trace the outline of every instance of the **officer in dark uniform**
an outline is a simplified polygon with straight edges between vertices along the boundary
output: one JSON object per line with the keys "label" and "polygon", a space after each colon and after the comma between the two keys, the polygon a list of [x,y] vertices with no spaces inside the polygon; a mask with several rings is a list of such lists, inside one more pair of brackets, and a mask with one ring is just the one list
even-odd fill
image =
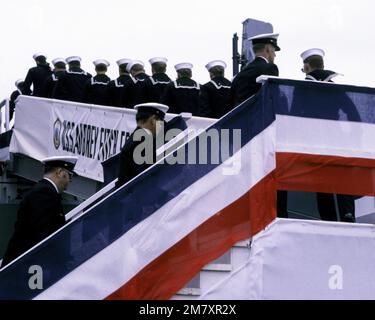
{"label": "officer in dark uniform", "polygon": [[20,204],[15,225],[14,233],[9,242],[3,261],[2,266],[4,266],[56,231],[65,224],[65,219],[61,202],[61,194],[66,188],[70,182],[73,175],[73,171],[77,158],[75,157],[53,157],[44,160],[45,168],[45,173],[43,179],[36,184],[30,191],[26,193]]}
{"label": "officer in dark uniform", "polygon": [[170,113],[178,114],[182,112],[187,112],[192,113],[193,116],[200,116],[200,85],[192,79],[192,71],[193,65],[190,63],[181,63],[174,66],[177,72],[177,80],[172,82],[166,86],[165,90],[161,99],[161,103],[170,106]]}
{"label": "officer in dark uniform", "polygon": [[166,73],[167,63],[167,58],[163,57],[154,57],[149,60],[152,70],[152,76],[145,80],[139,92],[140,96],[137,99],[139,103],[148,102],[160,102],[161,98],[166,86],[171,82],[171,80]]}
{"label": "officer in dark uniform", "polygon": [[52,75],[47,78],[43,88],[43,97],[48,98],[52,98],[55,87],[60,76],[65,73],[66,69],[66,63],[64,59],[62,58],[57,58],[52,61],[53,66],[54,64],[54,69]]}
{"label": "officer in dark uniform", "polygon": [[20,95],[22,95],[22,92],[24,84],[24,80],[20,79],[15,82],[15,83],[17,90],[13,91],[10,97],[9,105],[10,107],[10,112],[9,119],[11,120],[14,114],[15,108],[15,102]]}
{"label": "officer in dark uniform", "polygon": [[[33,55],[33,57],[37,65],[38,66],[31,68],[28,72],[24,82],[23,95],[30,95],[38,97],[43,97],[43,92],[44,84],[46,80],[52,73],[49,65],[46,60],[47,56],[41,53],[37,53]],[[33,90],[31,92],[31,85],[33,86]]]}
{"label": "officer in dark uniform", "polygon": [[144,64],[142,61],[136,60],[131,61],[133,62],[128,63],[126,70],[130,73],[132,81],[129,82],[124,85],[121,102],[122,106],[126,108],[132,108],[136,105],[142,103],[141,94],[142,87],[144,82],[149,76],[145,73]]}
{"label": "officer in dark uniform", "polygon": [[[324,193],[316,193],[318,210],[322,219],[326,221],[337,221],[337,210],[341,222],[355,222],[355,199],[359,197],[347,195]],[[333,78],[340,75],[336,72],[324,69],[324,59],[325,53],[322,49],[316,48],[304,51],[301,55],[303,62],[303,67],[302,71],[306,74],[306,80],[314,81],[331,82]],[[355,121],[360,121],[360,117],[350,98],[345,95],[336,94],[332,97],[337,103],[337,109],[333,106],[324,110],[326,119],[338,120],[340,107],[347,116],[348,120]],[[291,108],[293,114],[308,117],[314,117],[316,106],[308,103],[313,100],[309,98],[306,92],[300,92],[296,89],[294,93],[294,97]]]}
{"label": "officer in dark uniform", "polygon": [[[158,129],[164,120],[165,115],[168,110],[168,106],[156,103],[147,103],[145,104],[141,104],[134,107],[137,111],[136,117],[137,127],[135,131],[131,135],[126,142],[120,154],[120,165],[119,176],[117,186],[118,187],[124,184],[155,163],[156,159],[156,136],[158,133]],[[147,148],[142,156],[144,159],[148,159],[148,163],[141,163],[143,159],[139,159],[135,151],[136,147],[145,142],[146,137],[137,142],[134,138],[135,133],[141,136],[150,137],[149,142],[150,140],[149,148]]]}
{"label": "officer in dark uniform", "polygon": [[70,69],[60,76],[58,80],[53,94],[53,98],[56,99],[71,101],[82,102],[83,94],[83,90],[86,83],[92,76],[88,73],[81,69],[81,58],[78,56],[72,56],[65,59]]}
{"label": "officer in dark uniform", "polygon": [[132,81],[130,76],[126,69],[127,65],[132,61],[129,59],[121,59],[117,61],[117,64],[119,68],[119,76],[117,79],[110,81],[110,82],[107,87],[107,105],[112,106],[118,107],[122,107],[121,103],[121,99],[123,90],[125,83],[128,83]]}
{"label": "officer in dark uniform", "polygon": [[214,60],[207,64],[206,68],[209,72],[211,81],[201,86],[201,116],[213,118],[220,118],[224,115],[231,110],[231,82],[227,79],[224,76],[226,65],[225,61],[218,60]]}
{"label": "officer in dark uniform", "polygon": [[[256,80],[259,76],[264,75],[278,76],[279,74],[278,68],[274,62],[276,55],[275,51],[280,51],[280,47],[278,46],[277,41],[279,34],[272,33],[270,34],[263,34],[247,39],[252,41],[252,48],[256,58],[251,62],[233,79],[231,89],[231,98],[233,107],[237,106],[258,92],[261,88],[261,84],[257,83]],[[281,218],[285,218],[288,216],[287,207],[287,191],[277,191],[277,216]]]}
{"label": "officer in dark uniform", "polygon": [[255,81],[259,76],[264,75],[278,76],[279,74],[278,68],[274,63],[275,51],[281,51],[277,43],[278,34],[263,34],[247,39],[252,41],[253,49],[256,59],[250,63],[233,79],[231,91],[232,101],[233,107],[238,105],[259,91],[262,86]]}
{"label": "officer in dark uniform", "polygon": [[107,105],[107,86],[110,82],[110,78],[106,75],[107,69],[110,65],[108,61],[104,59],[98,59],[93,62],[95,66],[96,75],[86,82],[83,93],[83,101],[81,102],[99,105]]}

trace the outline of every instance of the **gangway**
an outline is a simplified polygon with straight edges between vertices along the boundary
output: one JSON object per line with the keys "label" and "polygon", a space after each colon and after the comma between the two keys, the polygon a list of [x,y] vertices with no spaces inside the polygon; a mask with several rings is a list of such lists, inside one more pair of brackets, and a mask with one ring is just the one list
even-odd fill
{"label": "gangway", "polygon": [[[180,291],[189,281],[201,273],[221,272],[222,279],[200,277],[200,291],[191,290],[198,298],[228,298],[228,287],[243,285],[235,299],[282,298],[282,292],[287,292],[288,266],[310,263],[309,274],[315,267],[324,266],[324,274],[321,278],[325,285],[320,299],[354,297],[347,294],[346,288],[361,288],[363,277],[351,272],[350,254],[341,249],[340,243],[352,242],[366,249],[356,252],[365,279],[372,279],[372,260],[361,254],[368,250],[373,253],[372,225],[286,220],[276,220],[276,190],[284,190],[290,192],[321,192],[373,197],[375,193],[373,178],[375,166],[375,149],[372,137],[375,129],[375,89],[282,79],[267,79],[259,93],[249,99],[198,135],[187,140],[174,151],[127,184],[99,199],[87,211],[79,209],[76,215],[67,225],[9,266],[0,272],[0,298],[7,299],[162,299],[177,298],[190,290]],[[199,159],[199,143],[211,129],[220,130],[232,130],[230,154],[219,157],[218,164],[211,160],[204,165],[188,163],[170,164],[162,160],[171,159],[179,152],[186,155],[189,150],[196,150]],[[29,275],[26,266],[40,265],[44,271],[42,290],[31,290],[28,286]],[[301,286],[305,288],[300,298],[313,298],[310,277],[300,272],[293,290]],[[323,238],[324,242],[312,242],[308,252],[314,252],[314,260],[310,260],[295,237],[306,232],[306,239]],[[236,246],[244,253],[229,256],[238,260],[239,264],[226,260],[217,268],[213,262]],[[365,299],[374,298],[371,282],[364,290],[356,290],[356,297]],[[261,266],[268,270],[275,270],[286,276],[278,279],[262,277]],[[281,269],[277,269],[275,260],[267,260],[271,255],[279,238],[277,249]],[[250,291],[257,294],[250,295],[246,287],[260,288],[263,280],[267,281],[267,291]],[[240,150],[235,148],[235,130],[240,130],[241,136]],[[209,143],[208,155],[223,150],[220,142],[218,151]],[[325,243],[326,252],[320,257],[314,245],[321,249]],[[327,295],[328,290],[340,290],[341,279],[344,289]]]}

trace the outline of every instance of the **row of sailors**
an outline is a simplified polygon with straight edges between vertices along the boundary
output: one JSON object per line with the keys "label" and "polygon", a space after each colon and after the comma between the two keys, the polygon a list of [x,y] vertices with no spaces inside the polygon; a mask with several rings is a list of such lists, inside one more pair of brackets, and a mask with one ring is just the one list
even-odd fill
{"label": "row of sailors", "polygon": [[[230,94],[231,82],[224,77],[226,65],[224,61],[218,60],[212,61],[205,66],[210,74],[211,81],[202,86],[192,79],[192,71],[193,65],[189,63],[180,63],[176,65],[177,79],[173,82],[166,73],[167,59],[163,57],[156,57],[149,60],[152,70],[152,76],[148,76],[145,72],[143,61],[124,59],[116,61],[119,68],[119,77],[112,81],[106,74],[109,62],[103,59],[94,60],[96,75],[93,77],[88,73],[81,69],[81,57],[73,56],[66,59],[57,58],[52,61],[54,68],[52,72],[44,54],[35,54],[33,57],[36,62],[37,66],[29,70],[24,82],[20,81],[15,82],[18,90],[13,93],[11,99],[11,105],[14,109],[15,98],[20,94],[101,105],[129,108],[141,103],[152,102],[157,102],[168,105],[171,113],[189,112],[196,116],[219,118],[231,110],[231,99]],[[34,91],[30,90],[32,84]],[[68,63],[68,70],[65,69]]]}

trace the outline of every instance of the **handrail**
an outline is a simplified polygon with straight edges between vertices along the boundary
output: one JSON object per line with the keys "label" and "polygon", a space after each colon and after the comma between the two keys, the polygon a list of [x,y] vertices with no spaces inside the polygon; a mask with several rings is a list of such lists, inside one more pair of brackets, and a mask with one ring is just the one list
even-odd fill
{"label": "handrail", "polygon": [[[87,208],[88,208],[99,199],[114,189],[118,180],[117,178],[111,182],[89,198],[87,199],[67,214],[65,216],[66,221],[74,218],[75,219],[85,212]],[[168,143],[165,145],[160,147],[156,152],[159,157],[162,153],[165,156],[169,155],[177,146],[178,148],[178,143],[184,141],[185,137],[189,135],[189,130],[185,130],[182,132]]]}
{"label": "handrail", "polygon": [[76,218],[80,215],[89,207],[96,201],[109,192],[115,188],[115,185],[118,180],[117,177],[115,180],[111,182],[99,191],[87,199],[67,214],[65,216],[66,221],[70,220],[71,219]]}

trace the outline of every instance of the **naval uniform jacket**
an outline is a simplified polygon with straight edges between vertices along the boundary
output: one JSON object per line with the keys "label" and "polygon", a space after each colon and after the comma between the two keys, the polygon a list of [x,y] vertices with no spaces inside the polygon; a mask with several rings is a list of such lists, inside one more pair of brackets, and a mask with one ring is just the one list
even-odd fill
{"label": "naval uniform jacket", "polygon": [[102,105],[107,105],[107,85],[109,84],[110,80],[110,79],[107,75],[103,74],[98,74],[86,82],[83,92],[83,97],[82,102],[91,104]]}
{"label": "naval uniform jacket", "polygon": [[20,95],[22,95],[22,94],[21,90],[17,89],[18,90],[13,91],[10,97],[9,105],[10,107],[10,113],[9,120],[11,120],[13,116],[15,109],[15,102]]}
{"label": "naval uniform jacket", "polygon": [[157,73],[145,80],[142,85],[139,91],[139,96],[137,100],[142,101],[138,103],[156,102],[160,103],[162,96],[167,85],[171,83],[171,79],[164,73]]}
{"label": "naval uniform jacket", "polygon": [[107,87],[107,94],[106,92],[107,100],[107,105],[117,107],[122,107],[121,103],[122,93],[124,89],[123,89],[125,85],[126,84],[132,81],[130,75],[126,74],[125,75],[121,75],[121,76],[114,80],[110,81]]}
{"label": "naval uniform jacket", "polygon": [[[23,94],[26,95],[30,95],[38,97],[42,97],[43,96],[43,92],[44,84],[46,80],[52,73],[52,72],[48,64],[44,64],[46,65],[37,65],[37,66],[30,69],[29,70],[25,79],[23,89]],[[33,86],[33,91],[30,90],[32,84]]]}
{"label": "naval uniform jacket", "polygon": [[318,69],[307,74],[305,80],[318,81],[329,82],[333,82],[332,79],[338,75],[336,72],[328,70],[324,70]]}
{"label": "naval uniform jacket", "polygon": [[141,141],[134,141],[134,135],[137,130],[145,130],[137,127],[127,140],[124,146],[121,151],[120,156],[120,165],[118,181],[116,186],[119,187],[129,181],[154,163],[156,162],[156,140],[153,136],[152,164],[139,164],[135,163],[133,155],[135,148],[139,145],[145,141],[142,138]]}
{"label": "naval uniform jacket", "polygon": [[124,84],[121,101],[121,105],[126,108],[132,108],[136,105],[145,102],[143,101],[142,101],[140,92],[142,89],[143,84],[145,80],[150,77],[147,74],[143,73],[139,73],[134,77],[132,76],[130,81],[128,83]]}
{"label": "naval uniform jacket", "polygon": [[231,89],[232,103],[234,107],[238,105],[250,97],[258,92],[261,88],[261,84],[257,83],[256,80],[259,76],[264,75],[278,76],[279,74],[278,68],[275,64],[267,62],[265,58],[258,57],[246,66],[233,80]]}
{"label": "naval uniform jacket", "polygon": [[82,102],[83,94],[84,87],[86,83],[92,76],[80,68],[75,67],[67,71],[62,74],[59,78],[56,85],[54,90],[53,97],[55,99],[65,100],[69,101]]}
{"label": "naval uniform jacket", "polygon": [[193,116],[200,116],[200,85],[193,80],[187,77],[183,77],[176,80],[167,85],[161,98],[161,103],[169,106],[169,113],[179,114],[182,112],[189,112],[193,114]]}
{"label": "naval uniform jacket", "polygon": [[53,233],[65,224],[65,219],[61,202],[61,196],[50,181],[43,179],[36,184],[25,196],[20,205],[17,216],[14,233],[9,243],[4,257],[3,266],[8,263]]}
{"label": "naval uniform jacket", "polygon": [[46,80],[44,84],[42,96],[46,98],[52,98],[55,87],[59,78],[65,71],[56,71],[58,72],[53,72]]}
{"label": "naval uniform jacket", "polygon": [[201,86],[201,116],[213,118],[220,118],[224,115],[231,110],[231,92],[230,94],[231,86],[231,82],[223,77],[215,77],[209,82]]}

